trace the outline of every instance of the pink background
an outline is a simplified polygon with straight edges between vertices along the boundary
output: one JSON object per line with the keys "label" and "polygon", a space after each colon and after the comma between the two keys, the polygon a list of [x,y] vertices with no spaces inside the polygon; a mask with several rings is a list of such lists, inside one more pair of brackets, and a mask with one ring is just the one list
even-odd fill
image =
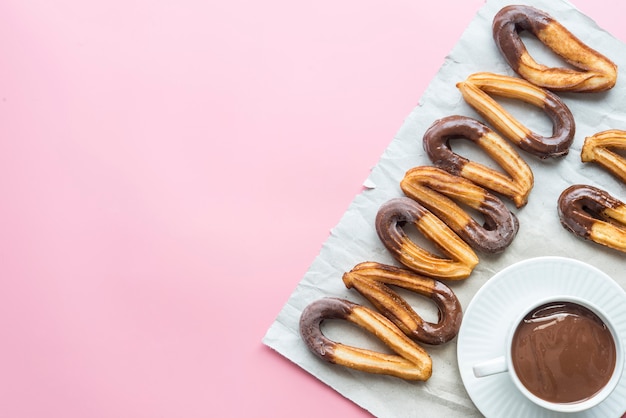
{"label": "pink background", "polygon": [[[376,162],[484,0],[393,1],[182,0],[3,0],[0,4],[0,188],[2,203],[0,322],[0,417],[282,417],[363,416],[365,412],[260,343],[261,339]],[[572,3],[619,39],[626,41],[626,29],[618,0],[576,0]]]}

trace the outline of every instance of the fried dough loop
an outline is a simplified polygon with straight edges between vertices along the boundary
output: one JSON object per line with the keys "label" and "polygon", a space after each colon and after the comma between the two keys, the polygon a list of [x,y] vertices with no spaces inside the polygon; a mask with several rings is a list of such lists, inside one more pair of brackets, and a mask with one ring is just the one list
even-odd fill
{"label": "fried dough loop", "polygon": [[[575,134],[575,122],[572,113],[563,101],[555,94],[534,85],[520,78],[486,72],[480,72],[469,75],[465,81],[456,84],[466,102],[471,106],[499,132],[522,149],[542,159],[550,157],[561,157],[567,155]],[[549,137],[542,136],[532,131],[524,125],[489,95],[519,100],[543,109],[552,121],[553,125],[553,134]]]}
{"label": "fried dough loop", "polygon": [[626,158],[612,150],[626,150],[626,131],[622,130],[613,129],[600,132],[588,137],[586,137],[581,151],[581,158],[582,162],[595,162],[626,184]]}
{"label": "fried dough loop", "polygon": [[[494,17],[492,27],[493,37],[498,48],[510,67],[519,75],[533,84],[553,91],[596,92],[611,89],[617,82],[617,66],[609,59],[584,43],[556,20],[543,11],[529,6],[514,5],[502,8]],[[522,30],[528,31],[547,47],[574,68],[550,67],[538,63],[532,58],[519,35]]]}
{"label": "fried dough loop", "polygon": [[[523,207],[527,202],[528,196],[534,184],[534,177],[531,169],[514,148],[505,140],[484,124],[473,118],[455,115],[436,120],[426,131],[423,138],[423,146],[428,156],[434,165],[454,175],[462,177],[484,188],[500,194],[512,199],[516,207]],[[504,170],[505,174],[479,163],[473,162],[453,152],[450,145],[450,140],[462,138],[473,142],[477,145]]]}
{"label": "fried dough loop", "polygon": [[[359,264],[343,275],[343,281],[347,288],[354,288],[374,305],[378,311],[393,322],[407,335],[417,341],[428,344],[436,345],[445,343],[453,339],[458,333],[461,324],[462,314],[462,308],[458,299],[452,290],[442,282],[429,277],[422,276],[408,270],[375,262],[365,262]],[[436,304],[439,311],[439,322],[431,323],[424,320],[415,311],[400,295],[391,289],[389,285],[397,286],[429,298]]]}
{"label": "fried dough loop", "polygon": [[[470,246],[466,243],[440,219],[417,202],[407,197],[392,198],[380,207],[376,217],[376,230],[383,244],[398,261],[415,272],[436,278],[452,280],[458,280],[467,278],[478,263],[478,258]],[[402,228],[405,223],[411,223],[428,239],[449,258],[440,257],[417,245]]]}
{"label": "fried dough loop", "polygon": [[[432,376],[432,359],[426,351],[406,335],[385,316],[366,307],[340,298],[325,297],[309,304],[302,312],[299,323],[300,334],[310,351],[322,359],[331,363],[370,373],[390,375],[408,380],[426,381]],[[345,320],[354,324],[369,332],[379,339],[396,354],[388,354],[335,342],[324,335],[321,329],[321,323],[328,319],[334,319]]]}
{"label": "fried dough loop", "polygon": [[626,252],[626,204],[603,190],[592,186],[579,184],[568,187],[561,194],[558,201],[559,218],[563,227],[579,237],[622,252]]}
{"label": "fried dough loop", "polygon": [[[463,239],[471,247],[476,250],[488,253],[499,253],[509,246],[515,237],[519,228],[518,218],[506,207],[502,201],[486,190],[465,178],[453,175],[436,167],[420,166],[409,170],[401,182],[401,188],[407,196],[421,204],[438,217]],[[481,225],[453,200],[458,201],[477,211],[484,216],[484,224]]]}

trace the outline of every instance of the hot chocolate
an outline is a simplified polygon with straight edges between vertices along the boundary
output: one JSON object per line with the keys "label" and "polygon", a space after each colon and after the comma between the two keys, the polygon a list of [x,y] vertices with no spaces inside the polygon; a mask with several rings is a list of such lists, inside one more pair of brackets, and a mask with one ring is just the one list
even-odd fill
{"label": "hot chocolate", "polygon": [[533,309],[519,325],[513,337],[511,351],[513,367],[520,380],[527,389],[538,397],[551,402],[562,403],[580,402],[591,397],[605,386],[612,376],[616,361],[616,347],[611,332],[599,317],[587,308],[573,302],[552,302]]}

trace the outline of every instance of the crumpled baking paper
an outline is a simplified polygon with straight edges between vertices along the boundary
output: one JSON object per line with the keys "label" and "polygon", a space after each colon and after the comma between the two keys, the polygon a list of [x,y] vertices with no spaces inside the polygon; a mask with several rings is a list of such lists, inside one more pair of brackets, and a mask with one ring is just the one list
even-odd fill
{"label": "crumpled baking paper", "polygon": [[[309,352],[299,335],[298,323],[301,312],[309,303],[327,296],[344,298],[371,307],[356,291],[346,289],[341,279],[342,274],[361,262],[374,261],[397,265],[380,242],[375,231],[374,221],[378,208],[389,199],[403,196],[399,183],[408,169],[420,165],[432,165],[422,148],[422,138],[425,131],[436,119],[455,114],[473,117],[484,122],[472,108],[465,103],[455,85],[474,72],[490,72],[515,75],[501,56],[492,38],[491,27],[493,16],[511,1],[489,0],[479,11],[448,56],[416,107],[407,118],[364,183],[376,187],[366,187],[353,201],[322,247],[320,252],[265,335],[263,342],[375,416],[383,417],[440,416],[481,416],[464,389],[457,365],[456,340],[441,346],[425,346],[433,360],[433,376],[426,382],[409,382],[397,378],[363,373],[324,362]],[[568,155],[560,159],[543,160],[517,149],[533,170],[535,183],[526,206],[517,210],[507,198],[501,198],[519,219],[521,228],[511,246],[498,256],[478,253],[480,261],[470,277],[462,282],[448,282],[465,309],[476,291],[498,271],[522,259],[551,255],[577,258],[601,269],[625,288],[624,254],[575,237],[560,225],[557,209],[557,198],[571,184],[588,184],[600,187],[621,200],[626,200],[626,187],[596,164],[583,164],[579,157],[584,138],[607,129],[626,129],[626,46],[596,25],[594,21],[563,0],[538,0],[526,3],[549,13],[587,44],[613,60],[620,68],[617,85],[607,93],[565,93],[560,95],[573,113],[576,123],[576,136]],[[382,350],[382,344],[355,327],[337,320],[323,329],[328,336],[344,343]],[[551,134],[551,122],[540,109],[518,103],[501,102],[517,117],[533,130],[543,134]],[[553,54],[529,34],[523,38],[530,52],[537,61],[548,64],[557,62]],[[428,320],[436,322],[436,311],[424,297],[403,294],[412,306]],[[455,141],[453,147],[456,152],[494,167],[469,141]]]}

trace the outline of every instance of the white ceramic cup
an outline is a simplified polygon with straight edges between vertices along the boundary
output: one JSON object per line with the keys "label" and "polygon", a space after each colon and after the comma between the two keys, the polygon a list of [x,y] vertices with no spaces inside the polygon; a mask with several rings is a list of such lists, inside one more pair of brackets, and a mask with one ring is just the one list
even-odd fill
{"label": "white ceramic cup", "polygon": [[[553,296],[536,302],[523,311],[511,324],[507,337],[503,355],[474,365],[472,370],[477,378],[482,378],[499,373],[508,372],[516,388],[528,399],[541,407],[558,412],[580,412],[596,406],[610,395],[620,381],[624,365],[624,358],[622,342],[612,323],[607,315],[597,306],[580,298],[563,295],[559,296]],[[614,341],[616,354],[614,371],[604,387],[594,395],[581,401],[566,403],[551,402],[538,397],[525,387],[518,376],[513,365],[512,350],[515,331],[528,313],[543,305],[553,302],[568,302],[577,304],[587,308],[597,315],[604,323],[610,331]]]}

